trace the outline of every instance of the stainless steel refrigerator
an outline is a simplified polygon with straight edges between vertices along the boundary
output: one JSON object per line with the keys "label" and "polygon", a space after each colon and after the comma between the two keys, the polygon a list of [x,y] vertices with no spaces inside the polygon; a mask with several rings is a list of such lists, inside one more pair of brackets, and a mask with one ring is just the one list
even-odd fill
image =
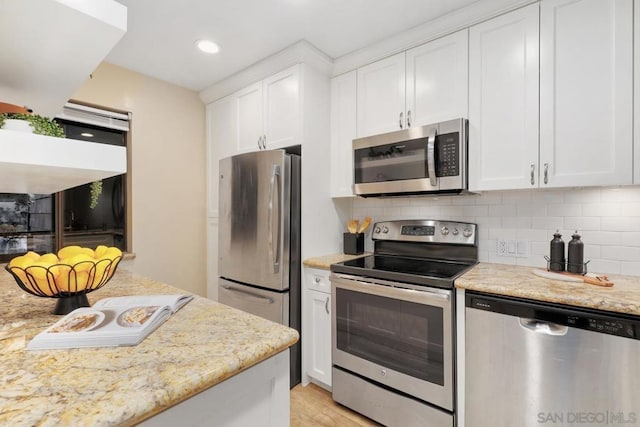
{"label": "stainless steel refrigerator", "polygon": [[[300,307],[301,280],[300,263],[300,156],[288,153],[284,150],[271,150],[242,154],[220,160],[219,195],[219,281],[218,298],[219,302],[288,326],[300,331],[301,320]],[[299,342],[290,349],[291,371],[291,387],[299,383],[301,376],[301,351]]]}

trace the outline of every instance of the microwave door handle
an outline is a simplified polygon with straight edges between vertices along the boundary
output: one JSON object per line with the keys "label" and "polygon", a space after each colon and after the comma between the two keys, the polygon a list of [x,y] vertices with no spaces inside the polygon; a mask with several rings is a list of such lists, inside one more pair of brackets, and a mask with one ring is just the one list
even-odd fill
{"label": "microwave door handle", "polygon": [[435,142],[437,134],[436,128],[429,129],[427,144],[427,160],[428,172],[431,186],[436,187],[438,184],[436,173],[435,156]]}

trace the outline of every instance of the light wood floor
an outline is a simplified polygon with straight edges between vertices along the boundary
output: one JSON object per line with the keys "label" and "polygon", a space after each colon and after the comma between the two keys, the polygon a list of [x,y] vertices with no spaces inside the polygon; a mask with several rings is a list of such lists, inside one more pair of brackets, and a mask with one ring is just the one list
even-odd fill
{"label": "light wood floor", "polygon": [[312,427],[310,426],[332,427],[336,426],[343,427],[361,427],[380,426],[377,423],[333,401],[330,392],[312,383],[305,387],[300,384],[296,385],[291,391],[290,396],[290,408],[291,414],[290,423],[291,427]]}

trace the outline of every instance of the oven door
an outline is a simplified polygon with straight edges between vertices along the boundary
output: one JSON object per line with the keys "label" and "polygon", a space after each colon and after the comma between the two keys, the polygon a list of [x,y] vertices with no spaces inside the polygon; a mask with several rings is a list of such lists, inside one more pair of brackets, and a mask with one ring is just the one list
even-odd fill
{"label": "oven door", "polygon": [[332,350],[333,364],[372,380],[448,410],[453,411],[452,299],[452,292],[448,290],[428,288],[420,291],[398,287],[400,283],[332,273]]}

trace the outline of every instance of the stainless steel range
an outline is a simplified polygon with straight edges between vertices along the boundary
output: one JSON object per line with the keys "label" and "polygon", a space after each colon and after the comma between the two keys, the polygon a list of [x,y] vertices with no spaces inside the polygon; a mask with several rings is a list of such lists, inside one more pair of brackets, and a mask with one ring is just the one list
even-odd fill
{"label": "stainless steel range", "polygon": [[455,314],[454,280],[478,262],[477,224],[432,220],[378,222],[373,227],[374,255],[331,265],[332,313],[333,400],[388,426],[453,426],[455,422],[455,368],[454,364]]}

